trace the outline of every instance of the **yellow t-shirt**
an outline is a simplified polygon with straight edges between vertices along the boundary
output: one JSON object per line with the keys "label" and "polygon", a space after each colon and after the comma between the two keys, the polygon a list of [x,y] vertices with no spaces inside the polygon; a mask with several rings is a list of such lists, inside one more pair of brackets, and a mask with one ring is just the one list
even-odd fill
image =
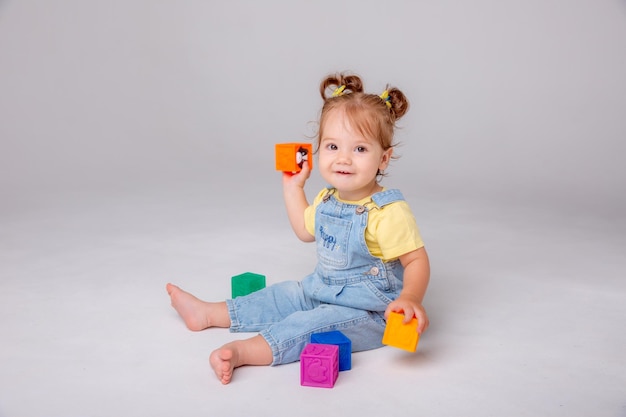
{"label": "yellow t-shirt", "polygon": [[[419,230],[414,217],[407,202],[403,200],[392,203],[380,208],[368,197],[359,201],[342,201],[335,192],[334,197],[343,202],[368,207],[368,222],[365,232],[365,240],[370,253],[386,262],[394,260],[400,256],[424,246]],[[305,227],[310,234],[315,236],[315,216],[316,210],[328,189],[323,189],[316,196],[313,203],[305,211]]]}

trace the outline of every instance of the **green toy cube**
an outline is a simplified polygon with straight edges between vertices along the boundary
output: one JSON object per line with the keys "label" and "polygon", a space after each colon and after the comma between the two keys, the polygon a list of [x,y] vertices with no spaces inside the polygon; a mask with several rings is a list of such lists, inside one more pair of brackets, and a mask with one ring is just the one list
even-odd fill
{"label": "green toy cube", "polygon": [[244,296],[259,290],[265,288],[266,284],[266,278],[264,275],[248,272],[242,274],[234,276],[231,279],[232,298],[235,298],[239,296]]}

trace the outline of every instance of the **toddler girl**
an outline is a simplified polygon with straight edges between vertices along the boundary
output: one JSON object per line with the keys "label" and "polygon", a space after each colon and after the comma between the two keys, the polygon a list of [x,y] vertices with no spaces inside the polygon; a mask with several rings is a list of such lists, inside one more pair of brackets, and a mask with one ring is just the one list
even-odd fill
{"label": "toddler girl", "polygon": [[305,163],[299,173],[282,173],[283,194],[290,223],[298,239],[316,244],[318,262],[315,270],[301,281],[280,282],[246,296],[220,302],[205,302],[171,284],[166,285],[172,304],[189,329],[197,331],[212,327],[226,327],[235,332],[259,332],[255,337],[228,343],[210,354],[210,363],[218,379],[224,384],[230,383],[235,368],[244,365],[276,365],[297,361],[312,333],[339,330],[351,339],[353,352],[380,347],[385,325],[385,318],[391,311],[404,313],[406,323],[414,317],[418,319],[418,332],[422,333],[428,326],[428,318],[422,303],[429,280],[429,260],[412,213],[399,190],[382,188],[379,181],[393,156],[395,122],[407,112],[409,104],[405,96],[398,88],[389,88],[380,95],[364,93],[361,78],[355,75],[338,74],[326,77],[319,87],[324,103],[320,118],[317,142],[318,170],[329,186],[318,193],[310,205],[303,190],[311,171]]}

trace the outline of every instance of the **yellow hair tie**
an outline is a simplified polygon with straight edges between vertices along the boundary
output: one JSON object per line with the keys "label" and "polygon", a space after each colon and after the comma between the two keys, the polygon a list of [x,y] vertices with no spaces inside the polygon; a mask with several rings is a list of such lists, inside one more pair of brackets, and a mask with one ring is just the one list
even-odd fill
{"label": "yellow hair tie", "polygon": [[337,97],[342,95],[344,90],[346,86],[344,85],[339,86],[341,87],[336,88],[332,94],[332,97]]}
{"label": "yellow hair tie", "polygon": [[380,96],[380,97],[384,102],[388,108],[391,108],[391,98],[387,90],[385,90]]}

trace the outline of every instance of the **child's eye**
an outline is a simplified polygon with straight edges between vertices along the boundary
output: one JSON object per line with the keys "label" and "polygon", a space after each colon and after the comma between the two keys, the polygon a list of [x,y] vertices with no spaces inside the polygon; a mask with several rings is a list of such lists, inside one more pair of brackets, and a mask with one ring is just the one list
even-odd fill
{"label": "child's eye", "polygon": [[366,148],[362,146],[358,146],[356,149],[357,152],[362,153],[367,151],[367,149]]}
{"label": "child's eye", "polygon": [[330,150],[337,150],[337,146],[334,144],[328,144],[327,147]]}

